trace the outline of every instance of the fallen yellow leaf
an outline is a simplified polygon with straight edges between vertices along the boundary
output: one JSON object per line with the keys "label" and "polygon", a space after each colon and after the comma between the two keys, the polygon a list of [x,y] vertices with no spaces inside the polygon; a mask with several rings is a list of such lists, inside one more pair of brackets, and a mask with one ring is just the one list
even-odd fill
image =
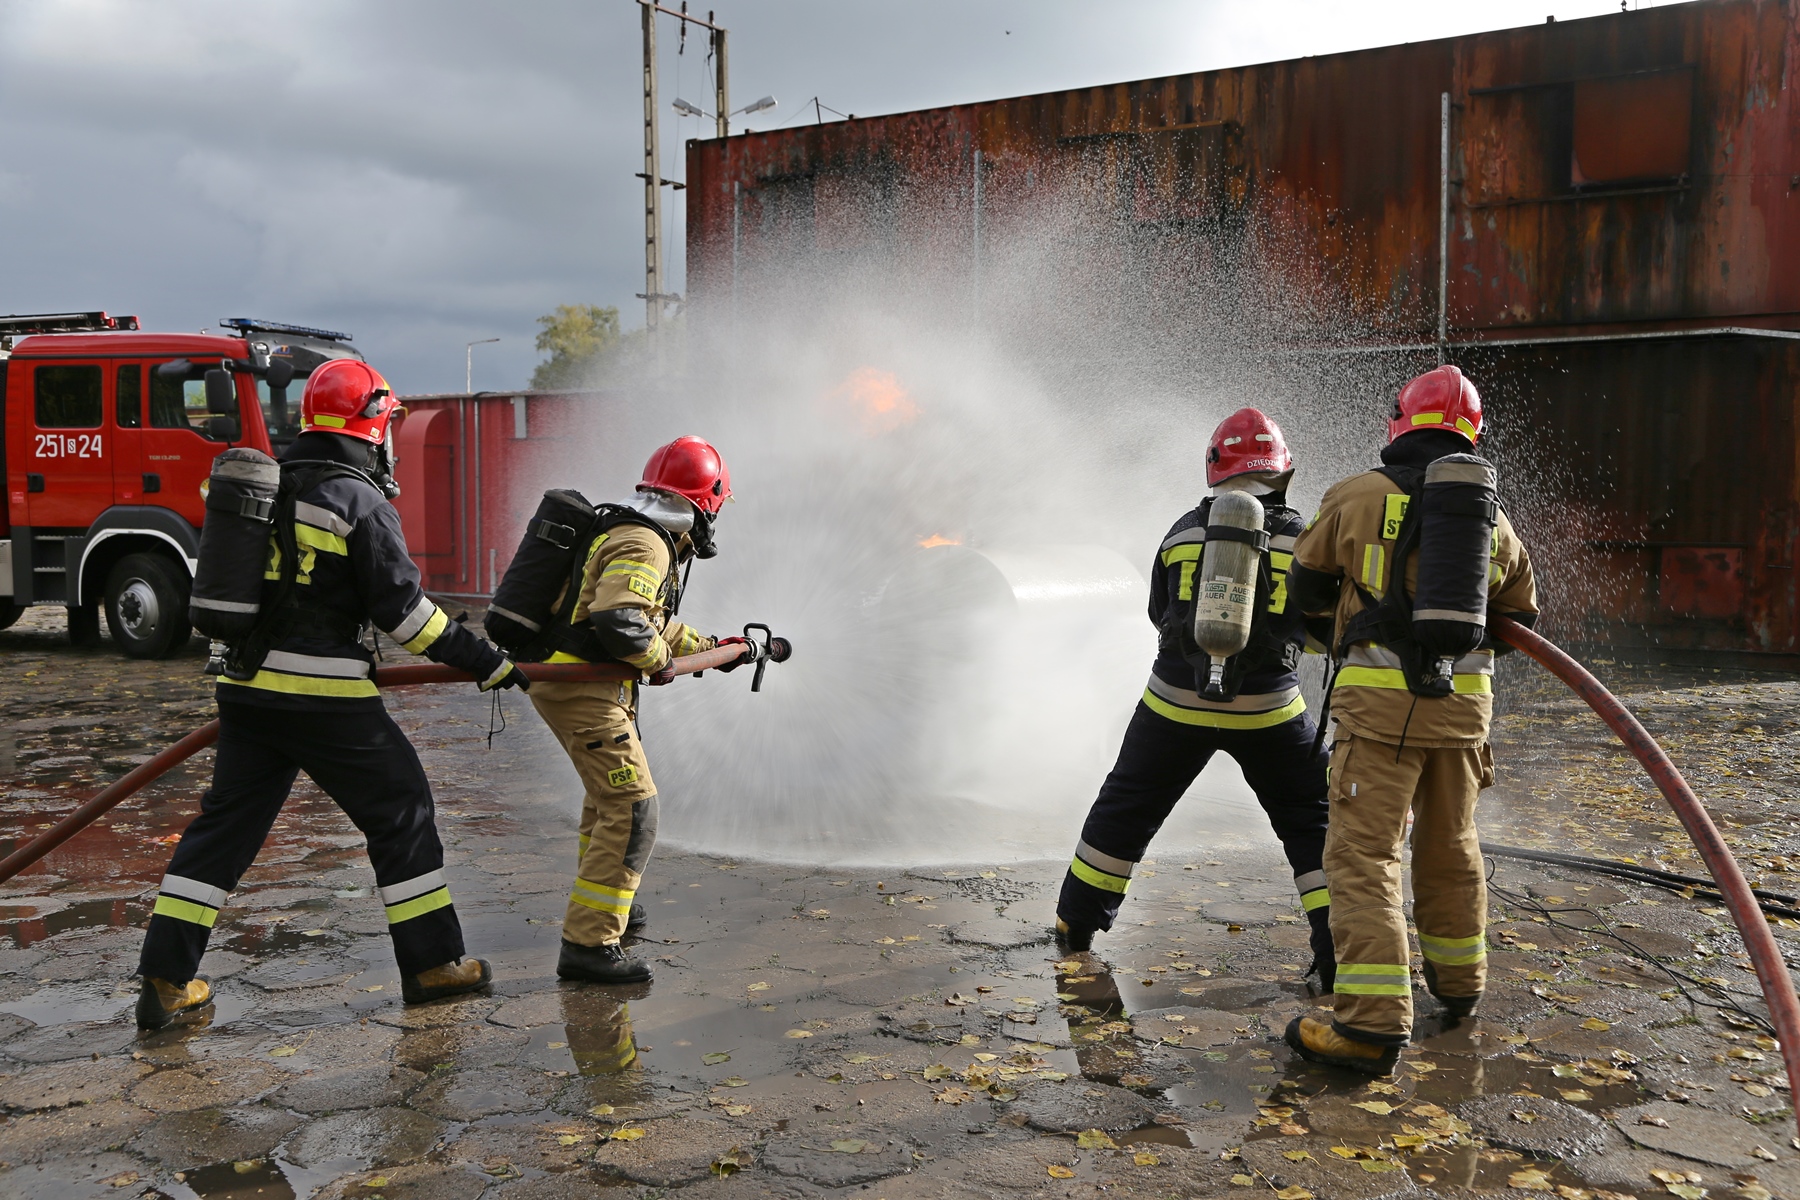
{"label": "fallen yellow leaf", "polygon": [[1366,1111],[1378,1115],[1388,1115],[1396,1111],[1397,1106],[1385,1101],[1352,1102],[1351,1107]]}
{"label": "fallen yellow leaf", "polygon": [[814,1036],[811,1031],[799,1029],[793,1029],[786,1031],[785,1036],[790,1039],[803,1039],[810,1038]]}
{"label": "fallen yellow leaf", "polygon": [[1590,1017],[1581,1022],[1580,1027],[1585,1030],[1597,1032],[1605,1032],[1611,1029],[1610,1023],[1596,1018]]}
{"label": "fallen yellow leaf", "polygon": [[1116,1144],[1110,1136],[1100,1129],[1091,1129],[1077,1134],[1077,1148],[1088,1150],[1099,1149],[1117,1149]]}
{"label": "fallen yellow leaf", "polygon": [[1162,1162],[1156,1154],[1145,1151],[1139,1151],[1134,1156],[1134,1163],[1139,1166],[1156,1166]]}
{"label": "fallen yellow leaf", "polygon": [[1064,1179],[1073,1178],[1075,1173],[1074,1171],[1067,1167],[1059,1164],[1053,1164],[1048,1166],[1047,1171],[1050,1176],[1054,1178]]}
{"label": "fallen yellow leaf", "polygon": [[630,1127],[612,1131],[609,1136],[611,1140],[631,1141],[640,1139],[646,1136],[647,1130],[640,1127]]}
{"label": "fallen yellow leaf", "polygon": [[1296,1185],[1276,1190],[1274,1194],[1277,1200],[1313,1200],[1313,1193],[1304,1187]]}

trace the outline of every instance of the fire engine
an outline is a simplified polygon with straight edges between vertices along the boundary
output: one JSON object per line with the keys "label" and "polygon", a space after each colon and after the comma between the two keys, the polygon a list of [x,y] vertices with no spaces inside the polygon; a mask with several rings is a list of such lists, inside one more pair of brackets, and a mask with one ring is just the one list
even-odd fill
{"label": "fire engine", "polygon": [[214,457],[231,446],[248,446],[277,456],[299,432],[299,381],[329,358],[361,357],[344,333],[242,318],[223,319],[220,334],[144,333],[135,317],[83,312],[0,317],[0,448],[3,452],[7,505],[0,517],[0,630],[12,624],[30,605],[61,605],[66,611],[71,643],[97,645],[102,608],[114,643],[129,657],[163,657],[185,645],[191,632],[186,611],[203,518],[204,489]]}

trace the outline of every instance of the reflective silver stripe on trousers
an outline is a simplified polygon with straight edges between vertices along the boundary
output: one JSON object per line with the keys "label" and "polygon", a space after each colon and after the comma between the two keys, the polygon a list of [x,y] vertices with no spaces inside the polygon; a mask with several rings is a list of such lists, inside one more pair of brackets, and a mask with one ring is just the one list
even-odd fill
{"label": "reflective silver stripe on trousers", "polygon": [[400,883],[379,888],[380,895],[385,906],[392,906],[447,886],[441,868]]}
{"label": "reflective silver stripe on trousers", "polygon": [[387,633],[396,642],[404,644],[417,635],[438,610],[436,605],[428,598],[422,596],[419,601],[394,629]]}
{"label": "reflective silver stripe on trousers", "polygon": [[1300,689],[1295,687],[1276,693],[1241,695],[1230,701],[1215,701],[1204,698],[1196,691],[1181,688],[1163,681],[1153,674],[1148,682],[1148,690],[1162,699],[1187,708],[1209,711],[1233,712],[1251,714],[1274,711],[1287,705],[1300,695]]}
{"label": "reflective silver stripe on trousers", "polygon": [[232,613],[254,614],[260,612],[260,604],[224,601],[195,596],[191,596],[189,602],[191,607],[212,611]]}
{"label": "reflective silver stripe on trousers", "polygon": [[1137,863],[1111,856],[1094,849],[1084,841],[1079,841],[1075,855],[1090,865],[1113,875],[1130,878]]}
{"label": "reflective silver stripe on trousers", "polygon": [[159,886],[161,893],[197,902],[216,909],[222,907],[229,895],[227,891],[199,881],[170,874],[164,876]]}
{"label": "reflective silver stripe on trousers", "polygon": [[[1352,646],[1342,665],[1370,667],[1385,669],[1402,669],[1402,663],[1397,655],[1379,644],[1367,642],[1360,642]],[[1474,651],[1458,659],[1454,666],[1455,674],[1493,674],[1493,655],[1491,651]]]}
{"label": "reflective silver stripe on trousers", "polygon": [[295,515],[298,520],[347,538],[353,532],[353,526],[338,514],[319,506],[304,502],[297,502],[295,506]]}
{"label": "reflective silver stripe on trousers", "polygon": [[286,673],[339,678],[368,678],[370,671],[369,664],[360,660],[314,656],[282,651],[270,651],[263,662],[264,668]]}
{"label": "reflective silver stripe on trousers", "polygon": [[541,624],[524,617],[517,613],[498,605],[490,605],[490,612],[503,616],[524,626],[534,632],[540,632],[542,628]]}
{"label": "reflective silver stripe on trousers", "polygon": [[1298,892],[1304,894],[1327,886],[1327,879],[1325,874],[1321,869],[1295,876],[1295,885]]}
{"label": "reflective silver stripe on trousers", "polygon": [[1413,620],[1431,620],[1456,621],[1479,625],[1485,624],[1485,614],[1474,614],[1455,610],[1433,609],[1415,610],[1412,615]]}

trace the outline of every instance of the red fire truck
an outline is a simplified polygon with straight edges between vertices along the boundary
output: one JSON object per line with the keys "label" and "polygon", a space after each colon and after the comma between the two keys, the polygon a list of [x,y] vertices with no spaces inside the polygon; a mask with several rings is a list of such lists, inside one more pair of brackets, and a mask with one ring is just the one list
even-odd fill
{"label": "red fire truck", "polygon": [[162,657],[185,644],[190,633],[186,607],[203,518],[203,490],[215,456],[230,446],[246,446],[277,455],[298,434],[298,387],[289,400],[289,387],[327,359],[360,356],[344,333],[240,318],[222,320],[219,334],[143,333],[136,318],[89,312],[0,317],[0,430],[7,503],[0,520],[0,629],[10,626],[29,605],[62,605],[67,613],[70,640],[79,646],[96,644],[102,607],[114,642],[130,657]]}

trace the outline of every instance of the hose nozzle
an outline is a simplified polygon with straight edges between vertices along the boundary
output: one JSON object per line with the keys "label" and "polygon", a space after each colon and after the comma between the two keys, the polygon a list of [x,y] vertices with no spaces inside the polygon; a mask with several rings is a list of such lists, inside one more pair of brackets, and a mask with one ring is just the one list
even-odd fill
{"label": "hose nozzle", "polygon": [[[751,623],[744,626],[743,636],[751,642],[756,666],[752,684],[752,692],[760,691],[764,673],[769,662],[785,662],[792,656],[792,643],[787,639],[775,636],[766,624]],[[751,631],[761,631],[763,637],[759,643]]]}

